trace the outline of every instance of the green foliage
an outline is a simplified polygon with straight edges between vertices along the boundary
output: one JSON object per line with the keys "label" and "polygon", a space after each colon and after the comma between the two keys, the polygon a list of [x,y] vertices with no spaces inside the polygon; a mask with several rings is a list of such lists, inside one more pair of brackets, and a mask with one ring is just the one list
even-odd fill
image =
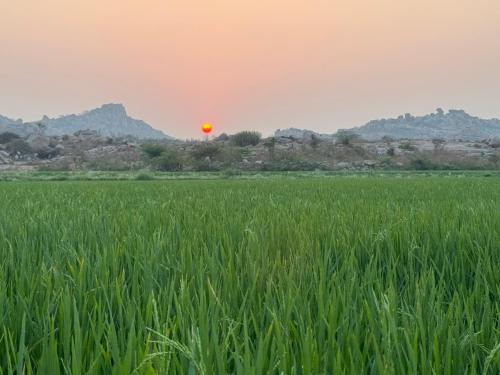
{"label": "green foliage", "polygon": [[312,134],[311,137],[310,144],[313,149],[316,150],[316,149],[322,141],[320,137],[319,138],[316,134]]}
{"label": "green foliage", "polygon": [[11,155],[18,154],[24,155],[32,153],[33,151],[29,143],[19,138],[20,139],[14,139],[7,143],[5,148]]}
{"label": "green foliage", "polygon": [[153,180],[155,178],[149,174],[144,173],[140,173],[142,174],[137,175],[135,179],[141,181]]}
{"label": "green foliage", "polygon": [[233,144],[240,147],[251,146],[255,146],[259,143],[261,138],[261,134],[259,132],[253,131],[242,131],[231,136],[230,139]]}
{"label": "green foliage", "polygon": [[337,144],[341,144],[347,146],[352,145],[352,144],[355,140],[359,139],[359,135],[355,133],[353,133],[349,131],[338,131],[336,137],[336,142]]}
{"label": "green foliage", "polygon": [[166,148],[164,145],[152,143],[142,144],[141,148],[143,152],[146,156],[150,158],[154,158],[159,157],[165,150],[166,152]]}
{"label": "green foliage", "polygon": [[18,182],[0,183],[0,374],[441,374],[499,374],[500,365],[499,327],[500,193],[497,174],[491,177],[430,177],[402,174],[403,178],[292,178],[278,177],[258,180],[180,181]]}
{"label": "green foliage", "polygon": [[161,171],[178,171],[182,170],[183,163],[182,158],[179,152],[176,149],[172,148],[170,149],[164,149],[160,155],[151,159],[151,162],[154,169]]}
{"label": "green foliage", "polygon": [[267,138],[263,144],[265,148],[266,147],[269,151],[274,150],[275,146],[277,141],[275,137],[269,137],[268,140]]}
{"label": "green foliage", "polygon": [[191,154],[195,160],[201,160],[207,158],[207,157],[211,159],[218,155],[221,151],[221,147],[217,144],[213,143],[202,142],[204,143],[197,144],[191,152]]}
{"label": "green foliage", "polygon": [[415,151],[416,149],[416,147],[409,141],[405,141],[407,142],[402,142],[399,146],[400,149],[402,150],[411,151]]}
{"label": "green foliage", "polygon": [[411,160],[410,164],[412,169],[419,170],[429,170],[436,169],[436,166],[429,160],[425,158],[421,157],[416,157]]}
{"label": "green foliage", "polygon": [[60,153],[60,149],[56,148],[49,147],[46,147],[36,150],[36,155],[37,153],[38,158],[43,159],[51,159],[59,155]]}
{"label": "green foliage", "polygon": [[2,132],[4,133],[0,133],[0,144],[5,144],[10,142],[13,140],[21,138],[17,134],[10,132]]}

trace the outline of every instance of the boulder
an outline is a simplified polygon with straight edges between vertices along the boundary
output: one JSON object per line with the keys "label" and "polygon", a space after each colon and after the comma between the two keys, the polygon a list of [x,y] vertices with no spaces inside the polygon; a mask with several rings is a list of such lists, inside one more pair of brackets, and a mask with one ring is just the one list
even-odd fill
{"label": "boulder", "polygon": [[27,142],[29,143],[33,150],[40,150],[49,147],[50,143],[50,138],[46,136],[38,134],[32,134],[27,138]]}
{"label": "boulder", "polygon": [[337,169],[347,169],[351,167],[351,164],[347,162],[340,162],[335,165]]}

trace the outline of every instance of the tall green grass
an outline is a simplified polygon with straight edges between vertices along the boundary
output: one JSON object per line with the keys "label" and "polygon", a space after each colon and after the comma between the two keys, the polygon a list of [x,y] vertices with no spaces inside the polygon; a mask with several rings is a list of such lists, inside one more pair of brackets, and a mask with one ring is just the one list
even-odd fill
{"label": "tall green grass", "polygon": [[500,370],[500,181],[495,178],[375,178],[291,179],[231,181],[13,182],[0,184],[0,374],[463,374],[498,374]]}

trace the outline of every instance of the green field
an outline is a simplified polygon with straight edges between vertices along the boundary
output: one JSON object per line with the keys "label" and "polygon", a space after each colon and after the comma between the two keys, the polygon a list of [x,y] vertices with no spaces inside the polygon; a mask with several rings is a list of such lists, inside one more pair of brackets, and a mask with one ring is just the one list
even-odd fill
{"label": "green field", "polygon": [[86,181],[0,182],[0,374],[463,374],[498,374],[500,370],[500,177],[436,177],[408,176],[404,178],[388,177],[271,178],[263,179],[198,181]]}

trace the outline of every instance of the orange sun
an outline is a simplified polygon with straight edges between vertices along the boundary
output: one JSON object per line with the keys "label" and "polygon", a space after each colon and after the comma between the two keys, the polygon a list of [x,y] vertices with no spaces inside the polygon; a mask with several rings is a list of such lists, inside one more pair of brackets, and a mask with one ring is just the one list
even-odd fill
{"label": "orange sun", "polygon": [[208,134],[213,130],[213,126],[211,124],[207,123],[206,123],[204,124],[203,124],[201,128],[204,133]]}

